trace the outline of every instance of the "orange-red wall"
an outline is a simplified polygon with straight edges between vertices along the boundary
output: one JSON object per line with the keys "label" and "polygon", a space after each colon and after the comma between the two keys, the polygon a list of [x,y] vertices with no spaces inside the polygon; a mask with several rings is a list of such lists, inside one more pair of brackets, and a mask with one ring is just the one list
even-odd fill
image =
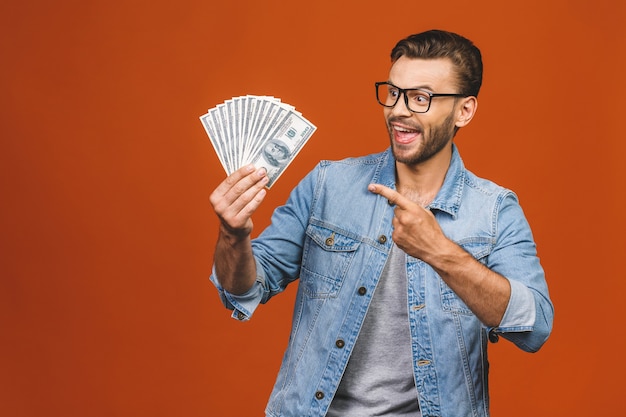
{"label": "orange-red wall", "polygon": [[387,78],[389,50],[400,37],[434,27],[457,31],[474,40],[483,51],[486,70],[477,118],[456,139],[469,169],[517,191],[534,231],[557,311],[553,337],[538,355],[524,354],[505,342],[491,346],[493,416],[622,416],[626,342],[624,334],[625,180],[623,117],[625,99],[626,13],[623,1],[589,0],[453,2],[330,0],[300,2],[242,0],[238,1],[3,1],[0,12],[0,416],[261,416],[288,337],[294,288],[259,310],[251,322],[241,324],[229,318],[208,280],[217,228],[207,197],[225,176],[197,116],[229,97],[246,94],[274,95],[296,106],[319,130],[271,191],[255,218],[257,232],[267,225],[271,210],[285,200],[289,191],[317,161],[380,151],[387,145],[381,110],[374,100],[373,82]]}

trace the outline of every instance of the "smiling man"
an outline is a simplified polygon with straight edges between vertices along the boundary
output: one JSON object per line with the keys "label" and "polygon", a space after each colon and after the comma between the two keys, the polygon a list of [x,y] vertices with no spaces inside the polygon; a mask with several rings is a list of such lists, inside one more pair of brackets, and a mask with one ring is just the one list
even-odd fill
{"label": "smiling man", "polygon": [[224,303],[238,320],[248,320],[258,306],[285,289],[293,281],[299,280],[292,331],[280,371],[266,410],[266,416],[412,416],[475,417],[489,415],[487,343],[503,337],[529,353],[539,350],[552,330],[553,308],[529,226],[514,193],[485,179],[478,178],[465,168],[452,139],[475,115],[482,78],[481,52],[468,40],[454,33],[433,30],[403,38],[392,50],[389,80],[375,83],[377,100],[383,107],[391,145],[383,153],[333,162],[322,161],[292,192],[286,204],[274,211],[271,225],[252,241],[252,215],[265,198],[266,172],[246,166],[225,179],[211,195],[211,202],[221,222],[212,277]]}

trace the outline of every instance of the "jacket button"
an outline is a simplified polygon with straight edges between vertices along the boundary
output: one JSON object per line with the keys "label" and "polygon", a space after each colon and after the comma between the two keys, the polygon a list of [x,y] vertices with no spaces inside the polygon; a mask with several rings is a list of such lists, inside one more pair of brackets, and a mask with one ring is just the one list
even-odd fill
{"label": "jacket button", "polygon": [[497,343],[499,340],[499,336],[495,331],[491,330],[488,334],[488,338],[491,343]]}
{"label": "jacket button", "polygon": [[322,400],[324,397],[325,396],[323,392],[321,391],[317,391],[315,394],[315,398],[319,400]]}
{"label": "jacket button", "polygon": [[338,348],[342,348],[346,345],[345,344],[344,340],[340,339],[336,340],[336,343],[335,343]]}
{"label": "jacket button", "polygon": [[367,293],[367,289],[363,286],[358,289],[358,294],[362,296],[366,294]]}
{"label": "jacket button", "polygon": [[385,235],[381,235],[378,239],[378,242],[381,244],[385,244],[387,241],[387,237]]}
{"label": "jacket button", "polygon": [[237,317],[240,321],[241,320],[245,319],[245,314],[241,312],[239,312],[237,313]]}

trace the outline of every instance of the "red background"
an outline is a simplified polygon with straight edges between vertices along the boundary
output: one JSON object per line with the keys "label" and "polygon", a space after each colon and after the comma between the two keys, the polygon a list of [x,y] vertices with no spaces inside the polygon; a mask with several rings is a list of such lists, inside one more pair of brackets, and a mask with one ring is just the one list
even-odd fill
{"label": "red background", "polygon": [[531,222],[556,308],[555,332],[543,350],[531,356],[504,342],[491,346],[493,416],[622,416],[626,342],[624,334],[625,250],[623,132],[626,17],[624,2],[610,0],[445,2],[331,1],[297,2],[269,1],[48,1],[2,2],[0,12],[0,416],[261,416],[287,341],[295,286],[258,311],[251,322],[241,324],[229,318],[208,279],[218,227],[207,197],[225,175],[197,117],[226,98],[247,94],[274,95],[293,105],[318,126],[318,131],[271,191],[255,218],[255,233],[267,225],[272,209],[286,200],[289,191],[317,161],[376,152],[387,146],[381,108],[375,103],[373,82],[387,78],[389,51],[399,38],[433,27],[457,31],[475,41],[484,53],[485,77],[477,118],[456,139],[468,168],[516,191]]}

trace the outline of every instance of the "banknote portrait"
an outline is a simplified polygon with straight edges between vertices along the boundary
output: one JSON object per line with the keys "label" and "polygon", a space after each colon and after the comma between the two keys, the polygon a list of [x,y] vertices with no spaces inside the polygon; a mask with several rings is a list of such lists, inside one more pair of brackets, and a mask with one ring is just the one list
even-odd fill
{"label": "banknote portrait", "polygon": [[287,162],[290,156],[289,148],[286,144],[281,141],[277,139],[271,139],[265,146],[263,150],[263,156],[268,163],[275,167],[279,167]]}

